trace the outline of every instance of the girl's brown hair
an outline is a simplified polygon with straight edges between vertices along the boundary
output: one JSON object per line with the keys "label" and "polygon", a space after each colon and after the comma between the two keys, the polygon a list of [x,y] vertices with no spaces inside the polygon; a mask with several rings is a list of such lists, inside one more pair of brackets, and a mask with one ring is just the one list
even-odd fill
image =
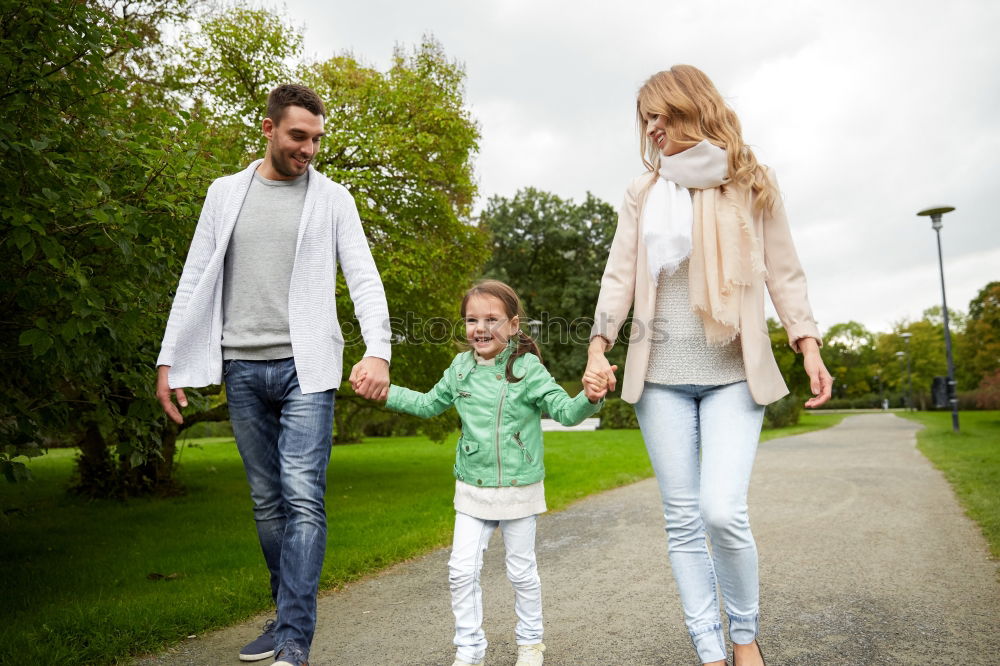
{"label": "girl's brown hair", "polygon": [[[465,319],[469,300],[476,296],[492,296],[496,298],[502,303],[505,315],[511,320],[517,317],[523,321],[524,316],[519,297],[511,287],[501,281],[489,279],[477,282],[464,295],[460,310],[463,320]],[[515,383],[521,381],[522,377],[516,377],[513,373],[513,364],[518,357],[530,352],[537,356],[541,361],[541,353],[536,343],[532,338],[519,328],[517,332],[517,344],[516,348],[507,361],[506,370],[506,378],[508,382]]]}
{"label": "girl's brown hair", "polygon": [[640,132],[641,154],[644,165],[653,173],[659,170],[660,150],[645,131],[648,116],[655,115],[665,116],[668,138],[681,145],[689,147],[705,140],[727,151],[729,177],[734,184],[755,194],[754,212],[759,212],[771,209],[777,195],[767,177],[766,170],[758,162],[753,152],[743,141],[740,122],[735,112],[726,103],[712,82],[701,70],[689,65],[677,65],[651,76],[639,90],[636,106]]}

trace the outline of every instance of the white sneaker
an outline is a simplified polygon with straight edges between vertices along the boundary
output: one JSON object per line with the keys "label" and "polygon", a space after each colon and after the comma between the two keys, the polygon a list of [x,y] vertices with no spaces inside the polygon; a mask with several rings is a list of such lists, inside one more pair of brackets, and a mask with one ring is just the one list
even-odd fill
{"label": "white sneaker", "polygon": [[515,666],[542,666],[543,662],[543,653],[546,646],[542,643],[536,643],[538,644],[522,645],[518,647],[518,658]]}
{"label": "white sneaker", "polygon": [[472,662],[467,662],[460,659],[456,658],[452,665],[453,666],[483,666],[484,661]]}

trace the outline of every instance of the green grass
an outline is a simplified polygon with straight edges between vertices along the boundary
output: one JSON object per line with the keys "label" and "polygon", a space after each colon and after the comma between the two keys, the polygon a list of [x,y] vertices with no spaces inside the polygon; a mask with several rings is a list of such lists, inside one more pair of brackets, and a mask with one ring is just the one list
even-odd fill
{"label": "green grass", "polygon": [[[29,464],[36,481],[19,485],[0,484],[0,560],[6,564],[0,580],[0,639],[26,662],[50,665],[127,663],[128,656],[157,650],[185,636],[237,622],[269,607],[268,582],[253,527],[251,505],[241,462],[231,439],[212,438],[193,441],[181,450],[178,475],[188,492],[177,498],[85,502],[64,492],[76,452],[57,449]],[[454,435],[441,445],[420,437],[380,439],[333,449],[328,488],[329,538],[321,586],[333,588],[450,542],[452,523]],[[546,433],[546,486],[549,508],[556,511],[587,495],[647,478],[652,474],[639,431]],[[764,439],[826,427],[840,420],[840,415],[806,414],[798,427],[764,432]]]}
{"label": "green grass", "polygon": [[951,412],[912,412],[899,414],[927,426],[917,434],[919,450],[947,477],[968,516],[978,523],[989,544],[993,558],[1000,558],[1000,411],[972,411],[960,413],[960,433],[952,432]]}

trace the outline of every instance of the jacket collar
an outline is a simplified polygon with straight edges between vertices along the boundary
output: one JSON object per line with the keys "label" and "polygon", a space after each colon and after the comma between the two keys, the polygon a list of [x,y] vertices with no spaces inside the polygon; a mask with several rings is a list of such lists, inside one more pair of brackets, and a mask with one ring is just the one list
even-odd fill
{"label": "jacket collar", "polygon": [[[507,360],[516,349],[517,345],[516,339],[511,339],[507,344],[505,348],[499,352],[495,358],[495,368],[503,367],[505,371]],[[462,362],[461,367],[463,373],[467,373],[478,366],[475,356],[475,352],[471,350],[464,352],[465,358]]]}

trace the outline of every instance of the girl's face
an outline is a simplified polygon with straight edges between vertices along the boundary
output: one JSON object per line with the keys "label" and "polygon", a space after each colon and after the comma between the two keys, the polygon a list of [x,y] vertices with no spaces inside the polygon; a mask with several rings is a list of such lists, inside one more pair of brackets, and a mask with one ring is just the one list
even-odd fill
{"label": "girl's face", "polygon": [[519,328],[519,317],[508,318],[502,301],[493,295],[478,294],[469,298],[466,305],[465,322],[467,339],[470,346],[484,359],[491,359],[504,349],[509,339],[516,334]]}
{"label": "girl's face", "polygon": [[651,113],[646,115],[646,133],[657,146],[663,155],[673,155],[683,151],[690,146],[677,143],[667,137],[667,120],[665,116]]}

